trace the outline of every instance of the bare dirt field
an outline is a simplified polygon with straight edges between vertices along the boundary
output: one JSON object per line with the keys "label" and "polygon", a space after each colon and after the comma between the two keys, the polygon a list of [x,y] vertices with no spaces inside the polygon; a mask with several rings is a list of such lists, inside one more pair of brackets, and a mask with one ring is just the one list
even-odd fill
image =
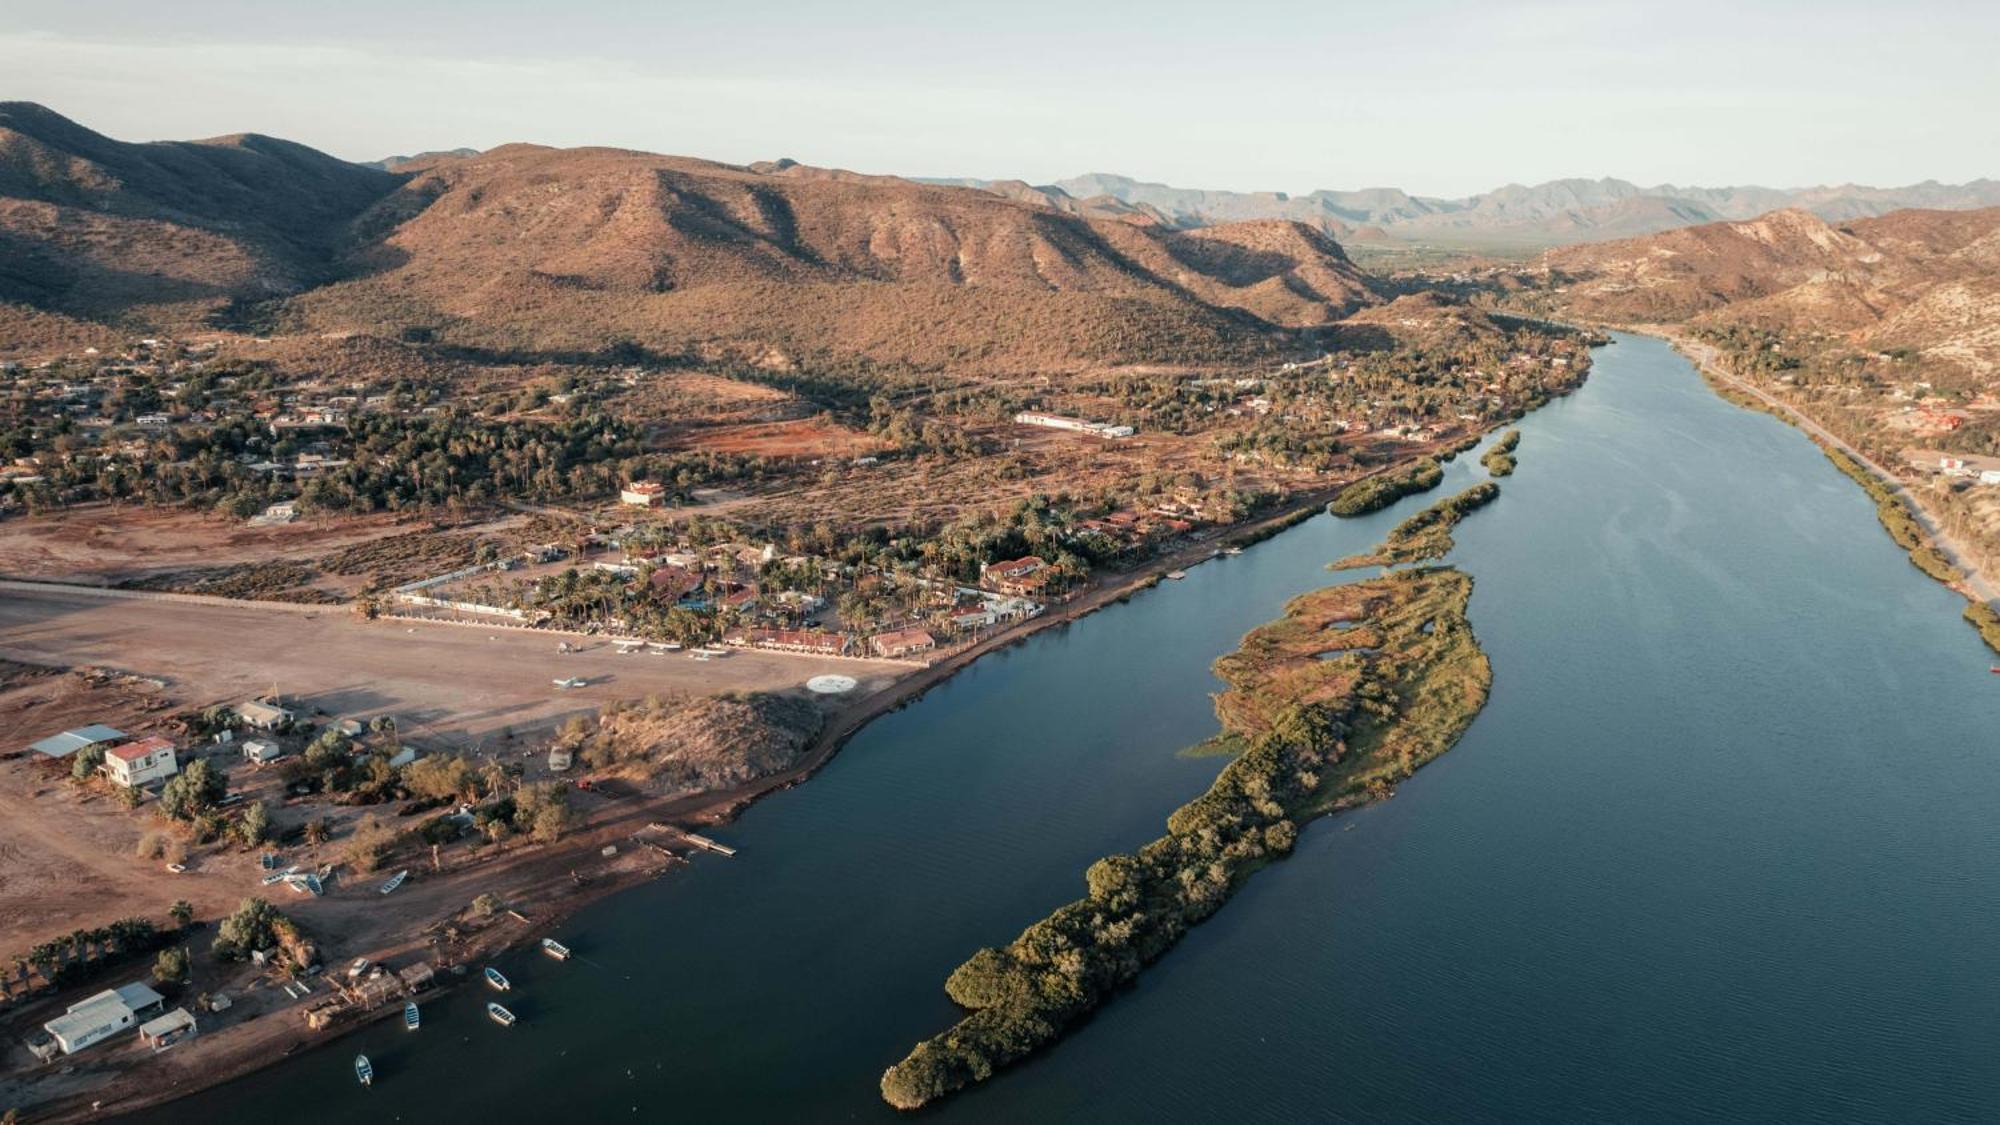
{"label": "bare dirt field", "polygon": [[109,585],[163,571],[238,563],[310,558],[341,548],[426,525],[428,521],[390,514],[312,519],[284,525],[260,527],[216,514],[131,506],[88,505],[37,517],[0,522],[0,574],[96,585]]}
{"label": "bare dirt field", "polygon": [[821,419],[794,420],[701,428],[678,436],[672,442],[675,447],[776,458],[850,457],[880,452],[888,444],[867,433]]}
{"label": "bare dirt field", "polygon": [[[360,619],[344,608],[309,612],[296,607],[104,597],[89,593],[29,589],[17,584],[0,590],[0,657],[41,664],[92,665],[164,678],[175,696],[193,706],[277,691],[308,708],[336,716],[394,715],[405,733],[447,745],[471,746],[505,732],[542,727],[617,699],[658,693],[796,689],[812,676],[834,672],[854,676],[869,690],[909,670],[901,664],[743,652],[701,663],[680,654],[619,655],[608,641],[584,641],[582,653],[557,655],[558,636],[525,630]],[[551,681],[572,676],[588,681],[584,687],[560,691]]]}

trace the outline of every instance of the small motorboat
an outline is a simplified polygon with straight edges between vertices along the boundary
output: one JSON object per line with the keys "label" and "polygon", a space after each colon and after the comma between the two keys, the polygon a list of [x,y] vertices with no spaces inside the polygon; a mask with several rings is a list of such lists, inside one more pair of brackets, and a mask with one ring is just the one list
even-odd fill
{"label": "small motorboat", "polygon": [[503,1026],[512,1027],[517,1021],[517,1017],[505,1007],[497,1003],[489,1002],[486,1007],[489,1017]]}
{"label": "small motorboat", "polygon": [[551,938],[543,938],[540,943],[543,952],[555,959],[566,962],[571,956],[570,948]]}
{"label": "small motorboat", "polygon": [[374,1074],[371,1062],[366,1055],[356,1055],[354,1062],[354,1069],[357,1080],[364,1086],[372,1086]]}
{"label": "small motorboat", "polygon": [[399,872],[380,886],[379,890],[381,894],[388,895],[400,887],[407,879],[410,872],[406,869]]}
{"label": "small motorboat", "polygon": [[1184,570],[1175,569],[1166,572],[1165,578],[1176,580],[1180,580],[1184,579],[1188,576]]}
{"label": "small motorboat", "polygon": [[489,966],[483,970],[484,978],[491,987],[500,991],[506,991],[511,989],[511,983],[502,973],[495,968]]}
{"label": "small motorboat", "polygon": [[414,1002],[406,1002],[404,1009],[404,1019],[406,1030],[416,1031],[420,1026],[421,1019],[419,1006]]}

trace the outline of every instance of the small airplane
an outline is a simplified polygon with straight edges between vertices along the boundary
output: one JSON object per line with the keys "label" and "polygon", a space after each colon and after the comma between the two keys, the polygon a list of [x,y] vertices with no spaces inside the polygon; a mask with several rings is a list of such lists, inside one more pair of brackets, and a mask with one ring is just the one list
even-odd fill
{"label": "small airplane", "polygon": [[560,689],[571,689],[586,686],[587,681],[577,677],[568,677],[553,680],[554,685]]}

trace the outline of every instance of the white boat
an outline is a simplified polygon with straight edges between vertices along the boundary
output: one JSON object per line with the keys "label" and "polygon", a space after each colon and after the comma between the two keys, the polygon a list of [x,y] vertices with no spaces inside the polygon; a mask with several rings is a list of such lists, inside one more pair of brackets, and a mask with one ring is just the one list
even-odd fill
{"label": "white boat", "polygon": [[419,1007],[415,1002],[407,1002],[404,1008],[404,1020],[406,1029],[413,1031],[419,1028],[421,1019]]}
{"label": "white boat", "polygon": [[1187,575],[1185,571],[1176,569],[1166,572],[1165,577],[1169,579],[1176,580],[1186,579]]}
{"label": "white boat", "polygon": [[371,1062],[366,1055],[356,1055],[354,1062],[354,1070],[359,1083],[365,1086],[371,1086],[374,1074]]}
{"label": "white boat", "polygon": [[517,1017],[505,1007],[497,1003],[489,1002],[486,1007],[489,1017],[503,1026],[512,1027],[517,1021]]}
{"label": "white boat", "polygon": [[483,970],[484,978],[490,986],[499,991],[506,991],[511,989],[511,984],[508,979],[495,968],[489,966]]}
{"label": "white boat", "polygon": [[571,956],[570,948],[551,938],[543,938],[540,943],[543,951],[550,956],[558,960],[567,961]]}
{"label": "white boat", "polygon": [[381,885],[379,892],[384,895],[390,894],[401,886],[407,879],[409,872],[406,868],[398,873]]}

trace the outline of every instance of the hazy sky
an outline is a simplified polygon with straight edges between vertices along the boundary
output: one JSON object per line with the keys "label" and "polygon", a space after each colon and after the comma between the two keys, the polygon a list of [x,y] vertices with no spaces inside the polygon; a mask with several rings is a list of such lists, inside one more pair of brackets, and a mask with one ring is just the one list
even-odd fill
{"label": "hazy sky", "polygon": [[627,2],[615,0],[339,0],[0,0],[0,98],[37,100],[100,131],[131,141],[254,131],[291,138],[351,159],[522,140],[558,145],[608,144],[741,162],[782,156],[876,173],[1053,179],[1094,169],[1200,187],[1294,191],[1390,185],[1428,194],[1465,194],[1506,182],[1607,174],[1646,183],[1795,185],[1851,181],[1880,184],[2000,176],[2000,3],[1994,0],[1590,2],[1247,0],[1119,5],[1073,0],[955,0]]}

